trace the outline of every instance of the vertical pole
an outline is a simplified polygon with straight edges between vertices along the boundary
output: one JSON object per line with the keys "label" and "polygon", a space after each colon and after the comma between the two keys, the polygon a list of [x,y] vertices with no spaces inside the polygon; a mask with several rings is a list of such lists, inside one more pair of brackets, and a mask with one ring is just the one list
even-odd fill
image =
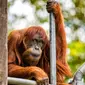
{"label": "vertical pole", "polygon": [[50,13],[50,80],[52,85],[56,85],[56,38],[55,35],[56,37],[55,30],[55,22],[53,14],[54,13]]}
{"label": "vertical pole", "polygon": [[7,85],[7,0],[0,0],[0,85]]}
{"label": "vertical pole", "polygon": [[[57,78],[56,78],[56,71],[57,71],[57,68],[56,68],[56,29],[55,29],[55,19],[54,19],[53,13],[50,13],[50,80],[52,85],[57,85],[56,79],[57,80]],[[50,1],[50,0],[49,0]],[[52,1],[52,0],[51,0]]]}

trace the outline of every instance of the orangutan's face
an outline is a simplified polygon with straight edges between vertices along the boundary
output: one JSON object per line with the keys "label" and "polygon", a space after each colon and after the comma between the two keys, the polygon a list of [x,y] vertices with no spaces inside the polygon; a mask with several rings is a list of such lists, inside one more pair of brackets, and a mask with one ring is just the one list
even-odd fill
{"label": "orangutan's face", "polygon": [[44,44],[45,45],[43,40],[41,36],[39,35],[41,34],[35,34],[35,35],[32,40],[28,40],[26,37],[23,41],[25,45],[26,49],[23,54],[23,57],[22,57],[26,64],[31,65],[37,65],[41,57],[43,48],[44,48]]}

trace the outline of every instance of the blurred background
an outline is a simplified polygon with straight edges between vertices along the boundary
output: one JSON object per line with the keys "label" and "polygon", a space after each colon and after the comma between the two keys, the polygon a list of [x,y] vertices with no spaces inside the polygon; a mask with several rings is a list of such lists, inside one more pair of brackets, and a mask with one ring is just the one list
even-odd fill
{"label": "blurred background", "polygon": [[[67,56],[68,62],[72,70],[72,73],[76,73],[75,72],[78,68],[83,63],[85,62],[85,0],[59,0],[59,2],[60,2],[64,17],[65,27],[65,31],[66,31],[68,47],[67,52]],[[47,32],[48,35],[49,33],[49,15],[46,10],[46,4],[47,0],[8,0],[8,35],[12,30],[16,29],[20,29],[28,27],[32,25],[39,25],[43,27]]]}

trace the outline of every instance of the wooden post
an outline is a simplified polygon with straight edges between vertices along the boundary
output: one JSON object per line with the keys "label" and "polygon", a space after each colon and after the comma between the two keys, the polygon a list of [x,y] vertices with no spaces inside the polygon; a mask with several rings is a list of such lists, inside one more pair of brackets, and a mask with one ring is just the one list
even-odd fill
{"label": "wooden post", "polygon": [[0,85],[7,85],[7,0],[0,0]]}

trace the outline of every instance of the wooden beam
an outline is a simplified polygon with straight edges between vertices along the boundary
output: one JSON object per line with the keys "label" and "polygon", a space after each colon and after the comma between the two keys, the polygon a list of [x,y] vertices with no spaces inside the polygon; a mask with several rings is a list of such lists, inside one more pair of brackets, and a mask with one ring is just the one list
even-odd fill
{"label": "wooden beam", "polygon": [[0,0],[0,85],[7,85],[7,0]]}

